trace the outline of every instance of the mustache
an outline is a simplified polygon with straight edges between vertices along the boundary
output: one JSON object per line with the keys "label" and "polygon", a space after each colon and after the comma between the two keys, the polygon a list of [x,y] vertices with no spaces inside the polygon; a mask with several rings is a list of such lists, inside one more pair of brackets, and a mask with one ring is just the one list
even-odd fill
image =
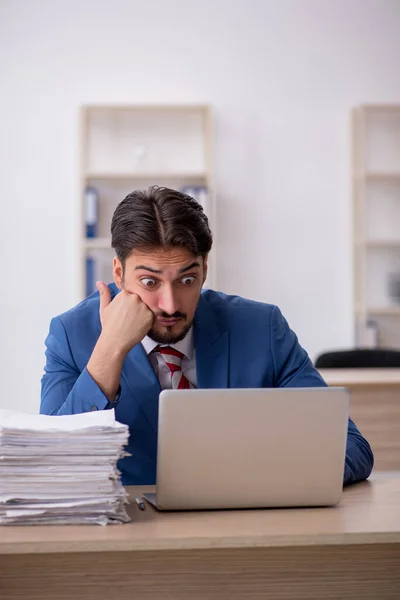
{"label": "mustache", "polygon": [[187,319],[187,315],[178,311],[171,315],[165,312],[158,313],[157,312],[156,317],[166,318],[164,319],[170,319],[175,318],[173,319],[181,318],[185,320]]}

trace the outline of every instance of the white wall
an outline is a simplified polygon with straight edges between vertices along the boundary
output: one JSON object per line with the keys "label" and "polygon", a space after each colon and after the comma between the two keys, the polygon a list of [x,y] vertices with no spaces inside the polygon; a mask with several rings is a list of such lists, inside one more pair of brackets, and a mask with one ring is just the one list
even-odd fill
{"label": "white wall", "polygon": [[37,411],[39,404],[39,385],[43,364],[43,344],[50,317],[73,305],[77,301],[76,267],[77,179],[77,111],[81,103],[212,102],[216,111],[216,174],[220,193],[218,211],[219,288],[280,305],[312,357],[325,348],[351,345],[353,336],[351,308],[352,288],[350,253],[349,108],[361,102],[400,102],[400,2],[396,0],[211,0],[112,0],[1,0],[0,9],[1,134],[0,139],[0,233],[1,255],[0,342],[0,406]]}

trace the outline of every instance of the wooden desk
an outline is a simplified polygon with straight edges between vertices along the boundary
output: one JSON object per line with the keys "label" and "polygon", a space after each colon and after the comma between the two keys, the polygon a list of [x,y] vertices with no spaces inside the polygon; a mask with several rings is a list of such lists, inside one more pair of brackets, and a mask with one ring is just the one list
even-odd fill
{"label": "wooden desk", "polygon": [[375,468],[380,471],[387,471],[400,470],[400,369],[324,369],[318,370],[329,386],[343,386],[349,388],[351,392],[351,406],[350,413],[352,418],[370,443],[375,457]]}
{"label": "wooden desk", "polygon": [[378,386],[383,389],[387,387],[395,386],[400,387],[400,369],[394,368],[388,368],[384,369],[318,369],[321,375],[329,385],[347,385],[353,388],[359,387]]}
{"label": "wooden desk", "polygon": [[[337,508],[309,509],[222,511],[179,513],[159,513],[148,506],[145,511],[139,511],[135,504],[130,507],[133,522],[125,525],[101,527],[97,526],[3,527],[0,531],[0,596],[3,600],[122,600],[143,599],[147,600],[270,599],[336,600],[349,599],[377,600],[400,599],[400,474],[384,475],[345,489],[341,503]],[[138,493],[138,489],[131,488],[132,497]]]}

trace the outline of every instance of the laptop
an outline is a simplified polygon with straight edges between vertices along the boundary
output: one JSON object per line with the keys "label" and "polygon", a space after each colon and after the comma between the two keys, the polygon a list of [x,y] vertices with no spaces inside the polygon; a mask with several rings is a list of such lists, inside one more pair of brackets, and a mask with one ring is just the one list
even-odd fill
{"label": "laptop", "polygon": [[145,498],[159,510],[185,510],[333,506],[339,502],[342,494],[349,411],[349,391],[345,388],[317,388],[219,389],[166,390],[161,392],[159,400],[158,453],[155,494],[144,494]]}

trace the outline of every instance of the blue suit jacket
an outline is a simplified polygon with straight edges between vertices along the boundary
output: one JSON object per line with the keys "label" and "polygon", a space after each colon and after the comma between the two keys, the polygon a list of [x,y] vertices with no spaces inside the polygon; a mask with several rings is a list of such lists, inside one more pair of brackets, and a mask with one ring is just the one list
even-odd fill
{"label": "blue suit jacket", "polygon": [[[97,409],[106,409],[114,406],[117,420],[130,426],[129,450],[132,456],[120,460],[119,466],[124,484],[154,484],[156,475],[158,400],[161,389],[158,379],[141,344],[134,347],[125,358],[121,379],[121,393],[118,403],[111,404],[89,374],[86,367],[101,330],[99,315],[99,296],[97,292],[72,309],[51,321],[49,334],[46,340],[46,358],[45,373],[42,379],[41,413],[52,415],[74,414]],[[326,386],[277,307],[205,289],[201,294],[194,320],[194,335],[198,388],[314,387]],[[369,477],[373,465],[373,456],[368,443],[350,419],[349,423],[344,484]],[[113,283],[109,287],[113,298],[118,291]]]}

